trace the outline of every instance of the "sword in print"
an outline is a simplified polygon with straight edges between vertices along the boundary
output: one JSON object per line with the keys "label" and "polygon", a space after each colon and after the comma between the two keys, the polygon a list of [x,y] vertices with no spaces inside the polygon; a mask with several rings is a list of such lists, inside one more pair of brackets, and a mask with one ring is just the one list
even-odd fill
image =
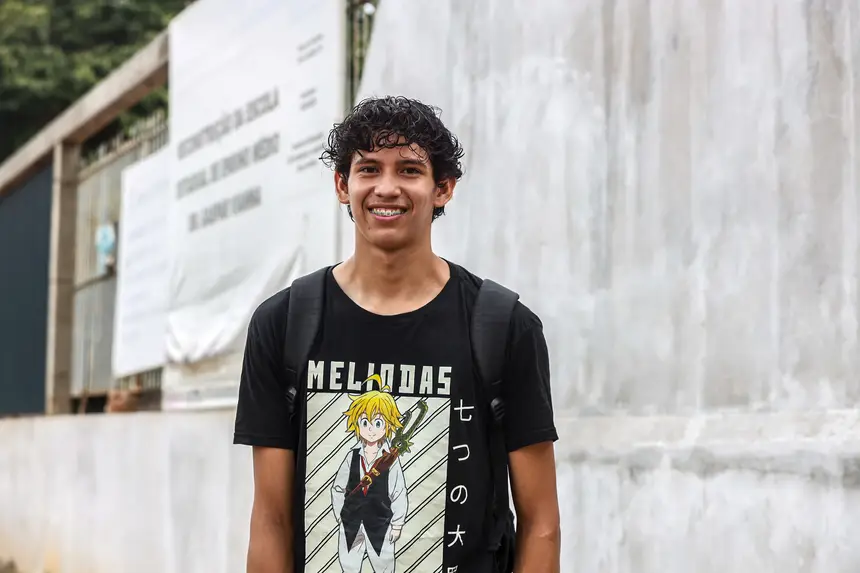
{"label": "sword in print", "polygon": [[[421,399],[414,408],[407,411],[401,418],[402,426],[395,433],[391,441],[391,447],[390,451],[385,452],[378,458],[361,479],[358,484],[347,496],[351,496],[361,491],[366,495],[375,478],[389,470],[399,456],[410,452],[411,448],[414,444],[411,440],[429,410],[426,399]],[[415,408],[420,412],[410,427],[410,422]]]}

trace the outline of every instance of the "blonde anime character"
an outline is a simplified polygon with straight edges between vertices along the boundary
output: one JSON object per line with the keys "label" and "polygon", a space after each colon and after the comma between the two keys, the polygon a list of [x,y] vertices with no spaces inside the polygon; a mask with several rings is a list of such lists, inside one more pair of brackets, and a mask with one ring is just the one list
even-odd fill
{"label": "blonde anime character", "polygon": [[372,390],[357,396],[350,396],[351,404],[344,414],[348,433],[356,435],[357,442],[347,453],[336,475],[331,491],[333,513],[339,525],[339,540],[338,549],[340,565],[344,573],[359,573],[366,555],[375,573],[393,573],[395,569],[395,543],[399,538],[405,522],[408,505],[406,485],[397,447],[391,447],[391,441],[397,431],[403,427],[400,410],[388,387],[382,387],[380,377],[374,374],[364,382],[375,382],[379,390]]}

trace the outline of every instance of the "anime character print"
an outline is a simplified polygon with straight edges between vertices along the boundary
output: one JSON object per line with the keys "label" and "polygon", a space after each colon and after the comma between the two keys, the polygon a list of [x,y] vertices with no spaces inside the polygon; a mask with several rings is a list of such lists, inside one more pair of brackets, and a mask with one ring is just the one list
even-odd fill
{"label": "anime character print", "polygon": [[[412,445],[410,439],[428,411],[426,401],[419,401],[407,412],[401,413],[389,387],[382,385],[379,375],[373,375],[366,381],[375,383],[374,389],[356,396],[350,395],[351,404],[343,414],[347,433],[355,436],[357,442],[347,451],[331,486],[332,510],[339,527],[338,556],[343,573],[359,573],[366,556],[375,573],[393,573],[395,569],[395,547],[405,525],[409,503],[401,457],[409,452]],[[416,411],[417,417],[411,420]]]}

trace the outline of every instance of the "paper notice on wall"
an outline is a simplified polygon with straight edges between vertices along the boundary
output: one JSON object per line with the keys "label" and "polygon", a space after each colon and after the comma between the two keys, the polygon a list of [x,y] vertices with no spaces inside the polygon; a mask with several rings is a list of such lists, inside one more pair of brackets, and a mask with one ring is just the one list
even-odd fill
{"label": "paper notice on wall", "polygon": [[339,214],[334,194],[332,174],[319,160],[329,129],[343,117],[345,84],[342,0],[257,0],[237,10],[234,0],[200,0],[176,18],[170,28],[170,103],[171,163],[169,236],[171,247],[167,339],[169,360],[183,365],[241,350],[251,314],[261,301],[286,286],[297,276],[334,262],[336,254],[336,219]]}
{"label": "paper notice on wall", "polygon": [[169,198],[168,151],[163,150],[126,168],[121,175],[122,198],[117,265],[117,285],[112,362],[113,377],[118,378],[160,367],[164,365],[168,277],[168,256],[167,227]]}

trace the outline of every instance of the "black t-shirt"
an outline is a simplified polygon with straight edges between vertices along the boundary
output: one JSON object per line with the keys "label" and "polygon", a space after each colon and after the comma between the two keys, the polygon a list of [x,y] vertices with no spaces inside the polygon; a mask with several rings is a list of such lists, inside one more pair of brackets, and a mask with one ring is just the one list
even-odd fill
{"label": "black t-shirt", "polygon": [[[297,412],[290,421],[285,398],[286,379],[283,352],[290,289],[279,292],[259,306],[250,323],[239,392],[234,443],[296,450],[296,572],[353,571],[369,571],[490,573],[484,517],[492,492],[488,444],[489,410],[473,365],[469,335],[470,316],[481,280],[459,266],[451,264],[451,278],[436,298],[416,311],[385,317],[365,311],[346,296],[329,271],[326,283],[322,331],[305,371],[301,373]],[[507,408],[504,431],[508,451],[557,438],[552,411],[548,354],[540,320],[520,302],[514,310],[503,381],[503,397]]]}

